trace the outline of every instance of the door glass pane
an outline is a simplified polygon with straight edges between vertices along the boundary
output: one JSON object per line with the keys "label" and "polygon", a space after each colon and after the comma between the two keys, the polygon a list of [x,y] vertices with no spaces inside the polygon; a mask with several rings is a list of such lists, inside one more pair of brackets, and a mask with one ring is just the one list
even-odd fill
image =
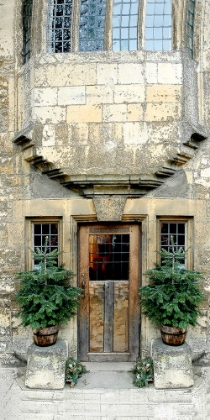
{"label": "door glass pane", "polygon": [[129,234],[99,234],[93,235],[91,234],[89,238],[89,274],[90,280],[100,281],[101,280],[128,280],[129,276]]}

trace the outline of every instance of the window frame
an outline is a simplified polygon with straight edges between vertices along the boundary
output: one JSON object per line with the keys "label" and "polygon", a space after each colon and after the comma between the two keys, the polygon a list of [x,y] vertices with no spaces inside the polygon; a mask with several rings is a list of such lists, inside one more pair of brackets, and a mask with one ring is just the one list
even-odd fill
{"label": "window frame", "polygon": [[58,259],[58,263],[59,265],[63,263],[63,259],[62,255],[63,251],[63,229],[62,218],[60,217],[29,217],[31,218],[26,218],[26,245],[27,243],[26,251],[26,256],[25,260],[26,262],[26,266],[28,270],[32,270],[34,268],[33,261],[33,256],[31,252],[34,248],[34,226],[36,223],[41,224],[45,224],[50,223],[48,224],[57,223],[58,225],[58,252],[62,254],[60,254]]}
{"label": "window frame", "polygon": [[158,250],[157,257],[157,263],[160,264],[161,262],[161,258],[159,253],[161,250],[161,223],[184,223],[185,225],[185,249],[187,252],[186,256],[185,265],[186,269],[192,269],[193,265],[193,217],[165,216],[158,216],[157,221],[157,252]]}

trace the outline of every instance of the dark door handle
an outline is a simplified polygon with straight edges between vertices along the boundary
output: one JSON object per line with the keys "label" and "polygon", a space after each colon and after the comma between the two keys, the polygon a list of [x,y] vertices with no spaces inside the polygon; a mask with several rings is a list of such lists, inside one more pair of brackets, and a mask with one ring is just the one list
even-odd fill
{"label": "dark door handle", "polygon": [[85,282],[83,279],[82,284],[83,296],[82,296],[84,300],[85,296]]}

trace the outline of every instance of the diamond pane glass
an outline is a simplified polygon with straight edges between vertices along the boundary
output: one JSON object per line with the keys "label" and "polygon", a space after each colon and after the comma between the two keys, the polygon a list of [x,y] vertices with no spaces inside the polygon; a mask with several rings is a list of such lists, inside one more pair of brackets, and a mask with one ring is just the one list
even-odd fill
{"label": "diamond pane glass", "polygon": [[71,33],[72,11],[72,0],[54,0],[53,16],[52,27],[52,51],[55,53],[66,53],[71,51]]}
{"label": "diamond pane glass", "polygon": [[79,34],[79,51],[97,51],[104,50],[104,36],[105,26],[106,4],[106,0],[81,0],[80,9]]}
{"label": "diamond pane glass", "polygon": [[113,6],[112,27],[112,35],[113,49],[114,51],[127,50],[136,50],[137,48],[138,24],[138,20],[139,0],[114,0]]}
{"label": "diamond pane glass", "polygon": [[172,47],[172,0],[147,0],[146,14],[145,37],[145,44],[146,50],[163,51],[170,51]]}

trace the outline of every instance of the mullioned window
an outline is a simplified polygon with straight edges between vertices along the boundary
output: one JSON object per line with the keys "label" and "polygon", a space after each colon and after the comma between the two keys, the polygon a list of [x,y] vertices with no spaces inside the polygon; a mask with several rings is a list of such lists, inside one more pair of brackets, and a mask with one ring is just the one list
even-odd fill
{"label": "mullioned window", "polygon": [[[49,53],[60,53],[98,51],[135,51],[141,49],[148,51],[171,51],[175,48],[180,48],[184,38],[191,57],[193,57],[194,44],[193,46],[196,0],[183,0],[182,9],[182,13],[177,15],[177,0],[48,0],[47,49]],[[23,4],[24,61],[29,60],[31,53],[31,44],[32,0],[25,0]],[[186,17],[185,25],[175,25],[177,18],[182,20],[184,10]],[[186,27],[180,32],[174,33],[175,29]],[[176,39],[180,40],[177,45]],[[176,33],[180,33],[177,38]]]}

